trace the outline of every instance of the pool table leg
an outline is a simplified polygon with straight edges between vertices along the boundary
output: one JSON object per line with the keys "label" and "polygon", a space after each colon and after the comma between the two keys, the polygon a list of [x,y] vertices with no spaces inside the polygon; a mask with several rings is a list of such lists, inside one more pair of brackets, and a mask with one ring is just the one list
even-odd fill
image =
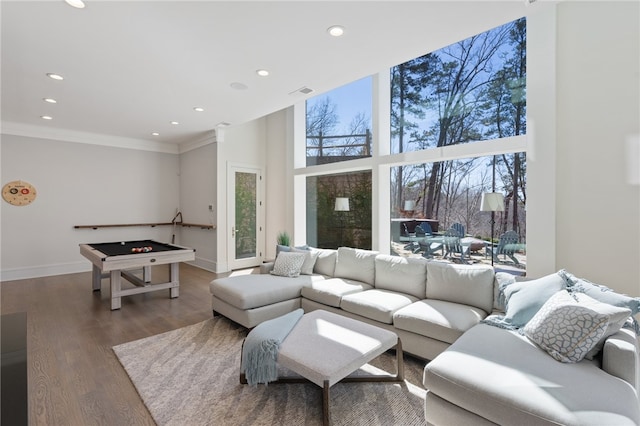
{"label": "pool table leg", "polygon": [[176,286],[170,288],[170,298],[175,298],[179,297],[179,263],[170,263],[170,282]]}
{"label": "pool table leg", "polygon": [[149,283],[151,282],[151,267],[149,266],[143,266],[143,278],[144,282]]}
{"label": "pool table leg", "polygon": [[119,270],[114,270],[110,272],[111,294],[111,310],[116,310],[121,308],[121,299],[120,295],[121,289],[121,274]]}
{"label": "pool table leg", "polygon": [[92,287],[93,291],[100,291],[101,287],[102,273],[99,267],[95,265],[93,265],[92,270]]}

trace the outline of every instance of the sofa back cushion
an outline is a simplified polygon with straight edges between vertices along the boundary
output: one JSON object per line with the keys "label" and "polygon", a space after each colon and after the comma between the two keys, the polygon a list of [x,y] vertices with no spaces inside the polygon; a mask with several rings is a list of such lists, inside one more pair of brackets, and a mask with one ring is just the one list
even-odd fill
{"label": "sofa back cushion", "polygon": [[375,272],[375,259],[377,252],[367,250],[344,247],[338,248],[338,255],[336,263],[334,277],[350,279],[360,281],[374,286]]}
{"label": "sofa back cushion", "polygon": [[458,265],[430,260],[427,265],[426,298],[448,301],[477,307],[489,313],[493,310],[494,272],[490,265]]}
{"label": "sofa back cushion", "polygon": [[330,249],[315,249],[315,248],[311,250],[319,253],[317,257],[313,268],[313,272],[319,274],[332,277],[334,276],[336,260],[337,258],[337,251]]}
{"label": "sofa back cushion", "polygon": [[425,295],[427,274],[427,261],[423,258],[407,258],[398,256],[384,255],[381,254],[375,257],[375,287],[381,289],[395,291],[411,295],[423,299]]}

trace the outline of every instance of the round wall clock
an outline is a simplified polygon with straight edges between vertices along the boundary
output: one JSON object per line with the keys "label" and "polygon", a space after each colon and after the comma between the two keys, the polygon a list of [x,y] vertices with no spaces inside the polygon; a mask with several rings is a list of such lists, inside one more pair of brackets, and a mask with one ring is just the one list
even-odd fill
{"label": "round wall clock", "polygon": [[5,201],[16,206],[23,206],[29,204],[35,200],[37,193],[35,187],[27,182],[21,181],[13,181],[4,185],[2,192],[2,196]]}

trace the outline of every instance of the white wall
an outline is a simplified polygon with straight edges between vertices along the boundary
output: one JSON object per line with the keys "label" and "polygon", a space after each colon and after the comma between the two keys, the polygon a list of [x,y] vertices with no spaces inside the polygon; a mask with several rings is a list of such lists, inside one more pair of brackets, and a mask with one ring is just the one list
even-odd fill
{"label": "white wall", "polygon": [[[217,180],[216,172],[217,168],[217,154],[214,143],[215,137],[207,144],[180,154],[180,208],[184,223],[204,224],[216,225],[216,208]],[[175,243],[196,249],[196,260],[192,263],[204,269],[215,271],[217,229],[209,230],[196,227],[181,227],[179,231],[179,238]],[[212,210],[208,209],[211,204]]]}
{"label": "white wall", "polygon": [[1,280],[9,280],[91,270],[90,263],[80,255],[78,245],[84,243],[153,238],[162,241],[171,241],[171,227],[150,227],[83,229],[74,229],[74,225],[169,222],[178,206],[178,155],[10,135],[3,134],[0,142],[1,158],[1,180],[3,184],[15,180],[23,180],[35,185],[38,196],[31,205],[16,207],[2,201],[0,205],[2,235],[1,242]]}
{"label": "white wall", "polygon": [[640,295],[640,186],[629,181],[629,167],[638,167],[638,159],[628,159],[627,142],[634,137],[637,142],[640,132],[640,2],[566,2],[558,5],[557,86],[557,126],[556,193],[557,209],[556,236],[557,266],[629,294]]}
{"label": "white wall", "polygon": [[266,259],[275,259],[275,249],[278,233],[284,231],[288,232],[290,236],[294,237],[293,200],[293,125],[292,121],[293,115],[293,107],[268,115],[266,123],[266,137],[268,148],[266,153],[265,206],[266,231],[265,235]]}
{"label": "white wall", "polygon": [[[229,165],[257,167],[265,168],[267,147],[266,132],[266,119],[264,117],[247,123],[236,125],[219,130],[215,146],[217,162],[216,178],[218,191],[216,197],[217,246],[216,251],[217,255],[215,268],[215,272],[225,272],[229,270],[228,240],[230,236],[232,225],[227,217],[227,198],[228,194],[227,173]],[[264,208],[263,207],[261,224],[263,232],[257,239],[264,241]],[[260,246],[264,255],[264,242]]]}

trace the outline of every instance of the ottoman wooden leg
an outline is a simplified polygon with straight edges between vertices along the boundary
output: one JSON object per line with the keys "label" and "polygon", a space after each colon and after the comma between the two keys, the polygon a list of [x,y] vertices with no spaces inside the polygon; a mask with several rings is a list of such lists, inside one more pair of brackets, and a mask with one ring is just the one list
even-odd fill
{"label": "ottoman wooden leg", "polygon": [[329,408],[330,394],[330,390],[329,381],[325,379],[323,389],[323,426],[327,426],[331,425],[330,411]]}

